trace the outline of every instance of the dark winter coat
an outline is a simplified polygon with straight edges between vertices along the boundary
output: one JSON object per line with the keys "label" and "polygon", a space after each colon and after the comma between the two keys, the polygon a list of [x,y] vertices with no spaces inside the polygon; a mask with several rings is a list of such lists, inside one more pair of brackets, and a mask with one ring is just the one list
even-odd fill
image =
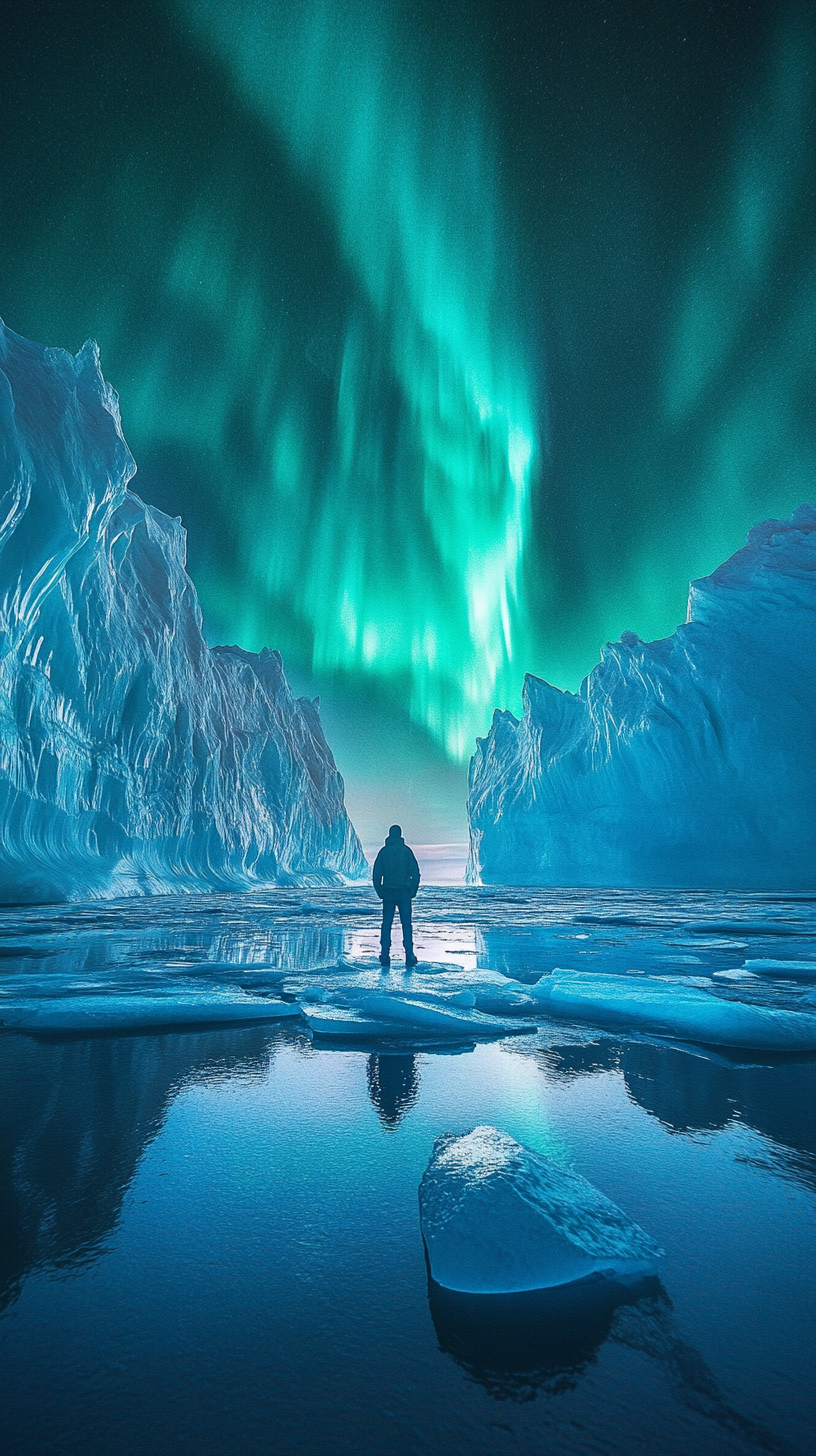
{"label": "dark winter coat", "polygon": [[373,883],[378,896],[408,894],[413,898],[417,893],[420,881],[420,870],[413,852],[401,837],[389,836],[376,858],[373,869]]}

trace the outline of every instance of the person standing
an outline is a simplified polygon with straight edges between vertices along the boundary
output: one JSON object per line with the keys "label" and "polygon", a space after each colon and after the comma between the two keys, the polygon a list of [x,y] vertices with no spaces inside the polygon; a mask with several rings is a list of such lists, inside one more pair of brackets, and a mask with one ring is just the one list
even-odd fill
{"label": "person standing", "polygon": [[391,932],[395,911],[399,912],[405,952],[406,967],[416,966],[417,962],[413,947],[412,928],[412,901],[418,891],[420,880],[420,870],[413,852],[405,842],[399,825],[391,825],[384,845],[380,850],[374,863],[372,875],[375,890],[383,905],[380,962],[385,968],[390,965]]}

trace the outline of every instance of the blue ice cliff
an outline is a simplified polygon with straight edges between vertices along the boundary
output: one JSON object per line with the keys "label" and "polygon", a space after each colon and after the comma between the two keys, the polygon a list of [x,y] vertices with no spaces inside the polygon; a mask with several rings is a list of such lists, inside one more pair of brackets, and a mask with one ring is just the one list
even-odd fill
{"label": "blue ice cliff", "polygon": [[251,887],[259,883],[347,879],[366,874],[366,859],[343,806],[343,784],[320,726],[316,703],[291,695],[277,652],[207,647],[195,588],[185,569],[186,536],[182,527],[127,489],[136,467],[122,435],[117,396],[101,375],[97,347],[89,341],[76,356],[30,343],[0,326],[0,902],[38,901]]}
{"label": "blue ice cliff", "polygon": [[462,1292],[485,1294],[509,1293],[554,1287],[595,1275],[632,1279],[652,1273],[662,1252],[654,1240],[586,1179],[525,1147],[495,1127],[484,1124],[463,1135],[444,1134],[437,1139],[419,1188],[420,1220],[432,1276],[443,1287]]}
{"label": "blue ice cliff", "polygon": [[499,710],[471,762],[468,806],[471,836],[470,879],[490,883],[589,886],[706,888],[797,891],[816,887],[816,509],[803,504],[788,521],[765,521],[750,532],[747,544],[709,576],[691,584],[687,620],[667,639],[645,643],[629,632],[602,651],[601,660],[573,695],[532,676],[525,678],[522,722]]}

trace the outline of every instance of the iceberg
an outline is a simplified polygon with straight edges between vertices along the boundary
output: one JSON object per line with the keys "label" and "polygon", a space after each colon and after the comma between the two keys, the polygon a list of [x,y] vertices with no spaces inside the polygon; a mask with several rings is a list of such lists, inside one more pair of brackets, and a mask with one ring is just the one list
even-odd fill
{"label": "iceberg", "polygon": [[543,978],[531,991],[531,997],[553,1015],[636,1031],[653,1032],[707,1045],[736,1047],[760,1051],[816,1051],[816,1017],[804,1010],[790,1010],[730,1000],[681,981],[642,976],[636,978],[556,969],[550,977]]}
{"label": "iceberg", "polygon": [[364,853],[345,811],[343,783],[321,729],[317,702],[292,696],[278,652],[207,646],[195,588],[185,569],[186,536],[182,527],[127,489],[136,468],[122,434],[117,395],[101,376],[97,346],[90,341],[75,356],[26,341],[0,324],[0,760],[0,902],[36,902],[246,888],[267,883],[312,883],[351,880],[368,874]]}
{"label": "iceberg", "polygon": [[468,801],[471,841],[468,880],[489,883],[589,886],[705,888],[799,891],[816,888],[816,508],[803,504],[786,520],[765,520],[749,533],[748,544],[707,577],[691,584],[686,622],[667,639],[646,643],[629,631],[602,651],[601,660],[574,695],[529,674],[524,681],[522,721],[498,709],[471,762]]}
{"label": "iceberg", "polygon": [[586,1179],[522,1145],[494,1126],[482,1125],[463,1135],[444,1134],[437,1139],[419,1188],[420,1220],[432,1278],[446,1289],[475,1294],[502,1294],[555,1287],[597,1275],[630,1280],[653,1272],[662,1252],[657,1243]]}

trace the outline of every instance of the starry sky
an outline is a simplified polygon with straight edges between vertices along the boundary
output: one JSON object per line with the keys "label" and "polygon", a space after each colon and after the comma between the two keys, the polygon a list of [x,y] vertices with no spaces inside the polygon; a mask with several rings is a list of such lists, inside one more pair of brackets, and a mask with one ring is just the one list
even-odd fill
{"label": "starry sky", "polygon": [[395,817],[421,843],[465,838],[466,761],[497,706],[517,710],[525,670],[572,690],[625,628],[647,639],[669,634],[684,616],[688,584],[739,547],[752,523],[814,497],[813,220],[814,21],[811,4],[782,0],[556,0],[143,0],[131,7],[80,0],[14,0],[1,56],[3,124],[0,313],[18,333],[75,351],[89,334],[99,340],[105,374],[120,393],[124,430],[139,467],[133,489],[183,522],[209,641],[280,647],[294,689],[321,696],[321,712],[363,840],[375,840]]}

